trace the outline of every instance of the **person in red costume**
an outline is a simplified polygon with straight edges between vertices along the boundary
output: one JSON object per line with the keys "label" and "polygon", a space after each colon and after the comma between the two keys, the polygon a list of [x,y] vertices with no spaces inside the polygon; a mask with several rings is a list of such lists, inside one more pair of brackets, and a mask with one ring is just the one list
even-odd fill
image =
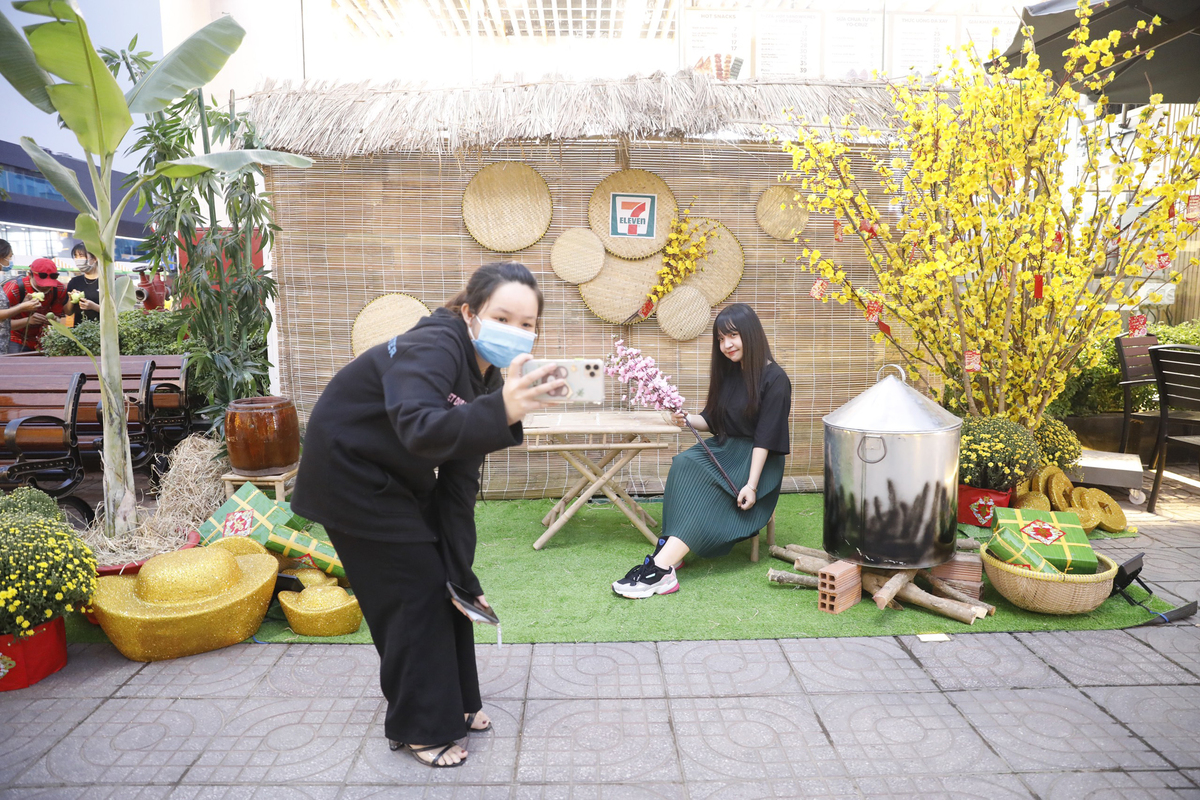
{"label": "person in red costume", "polygon": [[38,304],[21,315],[12,318],[8,350],[10,354],[39,349],[42,336],[47,324],[47,315],[52,313],[57,316],[62,316],[68,299],[68,294],[65,285],[58,280],[58,270],[56,264],[49,258],[39,258],[32,262],[27,275],[4,284],[4,291],[10,308],[21,306],[31,299],[37,300]]}

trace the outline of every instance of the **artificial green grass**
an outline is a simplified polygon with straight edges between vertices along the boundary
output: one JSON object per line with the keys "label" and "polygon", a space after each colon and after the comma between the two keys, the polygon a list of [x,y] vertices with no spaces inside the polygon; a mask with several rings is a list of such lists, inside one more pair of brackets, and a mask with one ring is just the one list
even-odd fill
{"label": "artificial green grass", "polygon": [[[642,560],[652,547],[615,507],[600,504],[583,509],[539,552],[531,546],[544,529],[539,522],[553,504],[553,500],[483,501],[477,507],[478,542],[475,568],[489,599],[502,620],[505,643],[685,640],[874,636],[927,633],[1109,629],[1144,623],[1151,615],[1119,597],[1109,599],[1093,613],[1073,616],[1041,615],[1015,608],[987,585],[984,599],[998,607],[996,614],[968,626],[911,606],[902,611],[880,610],[868,600],[836,616],[817,611],[816,590],[776,585],[765,580],[768,568],[789,569],[783,562],[770,558],[764,540],[759,564],[749,561],[750,542],[739,543],[728,556],[714,559],[689,559],[679,572],[680,592],[633,602],[614,595],[609,585]],[[777,543],[822,547],[822,495],[783,495],[776,511]],[[291,633],[276,603],[255,638],[264,642],[371,642],[365,625],[350,637],[306,638]],[[104,641],[101,630],[79,619],[68,620],[69,641]],[[489,626],[477,626],[477,642],[495,642],[495,631]],[[657,519],[661,519],[661,503],[647,503],[643,506]],[[1170,605],[1156,598],[1149,605],[1167,611]]]}

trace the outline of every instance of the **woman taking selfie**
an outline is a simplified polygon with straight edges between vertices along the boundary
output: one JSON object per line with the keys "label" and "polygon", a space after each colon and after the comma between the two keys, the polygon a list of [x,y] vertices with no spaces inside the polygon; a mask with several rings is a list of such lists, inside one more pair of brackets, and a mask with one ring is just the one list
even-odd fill
{"label": "woman taking selfie", "polygon": [[[774,360],[760,320],[749,305],[738,303],[721,310],[714,322],[709,391],[702,413],[686,417],[697,430],[716,434],[706,442],[724,470],[740,489],[732,489],[699,442],[673,459],[664,491],[662,535],[654,552],[612,585],[615,593],[633,600],[678,591],[675,567],[689,552],[702,557],[726,555],[735,543],[759,532],[769,522],[778,501],[786,456],[790,451],[789,422],[792,389],[788,376]],[[676,414],[679,426],[685,426],[683,414]]]}
{"label": "woman taking selfie", "polygon": [[[472,625],[462,608],[448,596],[448,580],[490,610],[472,567],[476,542],[474,508],[485,454],[521,443],[524,415],[545,407],[545,395],[564,381],[533,385],[554,368],[552,364],[521,377],[520,365],[529,359],[543,302],[534,276],[522,265],[510,262],[484,265],[473,274],[464,291],[405,333],[366,351],[333,377],[310,415],[292,506],[298,513],[325,526],[358,599],[381,660],[381,685],[388,704],[384,728],[393,750],[405,748],[421,762],[439,768],[463,764],[468,752],[454,742],[470,732],[488,730],[492,724],[481,708]],[[501,378],[498,367],[509,367],[507,381]]]}

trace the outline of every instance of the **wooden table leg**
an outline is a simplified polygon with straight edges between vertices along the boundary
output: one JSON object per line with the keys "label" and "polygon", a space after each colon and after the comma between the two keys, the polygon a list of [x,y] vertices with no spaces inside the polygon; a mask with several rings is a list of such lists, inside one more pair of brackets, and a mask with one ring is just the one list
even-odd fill
{"label": "wooden table leg", "polygon": [[596,481],[581,494],[574,501],[563,513],[543,534],[534,544],[534,549],[540,550],[549,539],[553,537],[578,510],[618,472],[638,455],[640,451],[633,450],[625,453]]}
{"label": "wooden table leg", "polygon": [[[613,484],[601,484],[600,488],[614,505],[622,511],[636,528],[643,533],[651,543],[657,544],[658,537],[650,531],[634,509],[641,510],[631,499],[629,503],[633,505],[632,510],[613,489],[618,488]],[[587,466],[575,460],[580,458],[575,452],[564,451],[562,456],[572,463],[574,467],[587,475]]]}
{"label": "wooden table leg", "polygon": [[[555,505],[542,520],[543,526],[548,526],[556,520],[575,496],[587,486],[590,479],[586,477],[582,477],[573,484],[562,498]],[[597,474],[622,452],[614,450],[607,454],[596,466]],[[550,440],[559,443],[563,442],[561,437],[551,435]],[[636,435],[630,435],[625,438],[626,443],[635,440]]]}
{"label": "wooden table leg", "polygon": [[[657,521],[637,503],[629,495],[619,484],[613,483],[609,487],[626,503],[632,506],[647,526],[657,527]],[[590,468],[594,475],[600,475],[604,463],[596,464],[582,452],[573,452],[572,454]]]}

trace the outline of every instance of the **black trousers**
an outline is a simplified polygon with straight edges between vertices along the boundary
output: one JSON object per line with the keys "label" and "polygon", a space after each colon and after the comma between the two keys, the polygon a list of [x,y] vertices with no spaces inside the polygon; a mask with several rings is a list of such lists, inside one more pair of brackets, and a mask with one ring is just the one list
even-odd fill
{"label": "black trousers", "polygon": [[468,735],[463,715],[482,709],[474,647],[473,624],[453,606],[445,591],[445,568],[435,543],[393,543],[365,539],[342,532],[327,530],[362,610],[380,658],[380,684],[388,705],[385,723],[385,736],[394,741],[426,745],[447,743]]}

